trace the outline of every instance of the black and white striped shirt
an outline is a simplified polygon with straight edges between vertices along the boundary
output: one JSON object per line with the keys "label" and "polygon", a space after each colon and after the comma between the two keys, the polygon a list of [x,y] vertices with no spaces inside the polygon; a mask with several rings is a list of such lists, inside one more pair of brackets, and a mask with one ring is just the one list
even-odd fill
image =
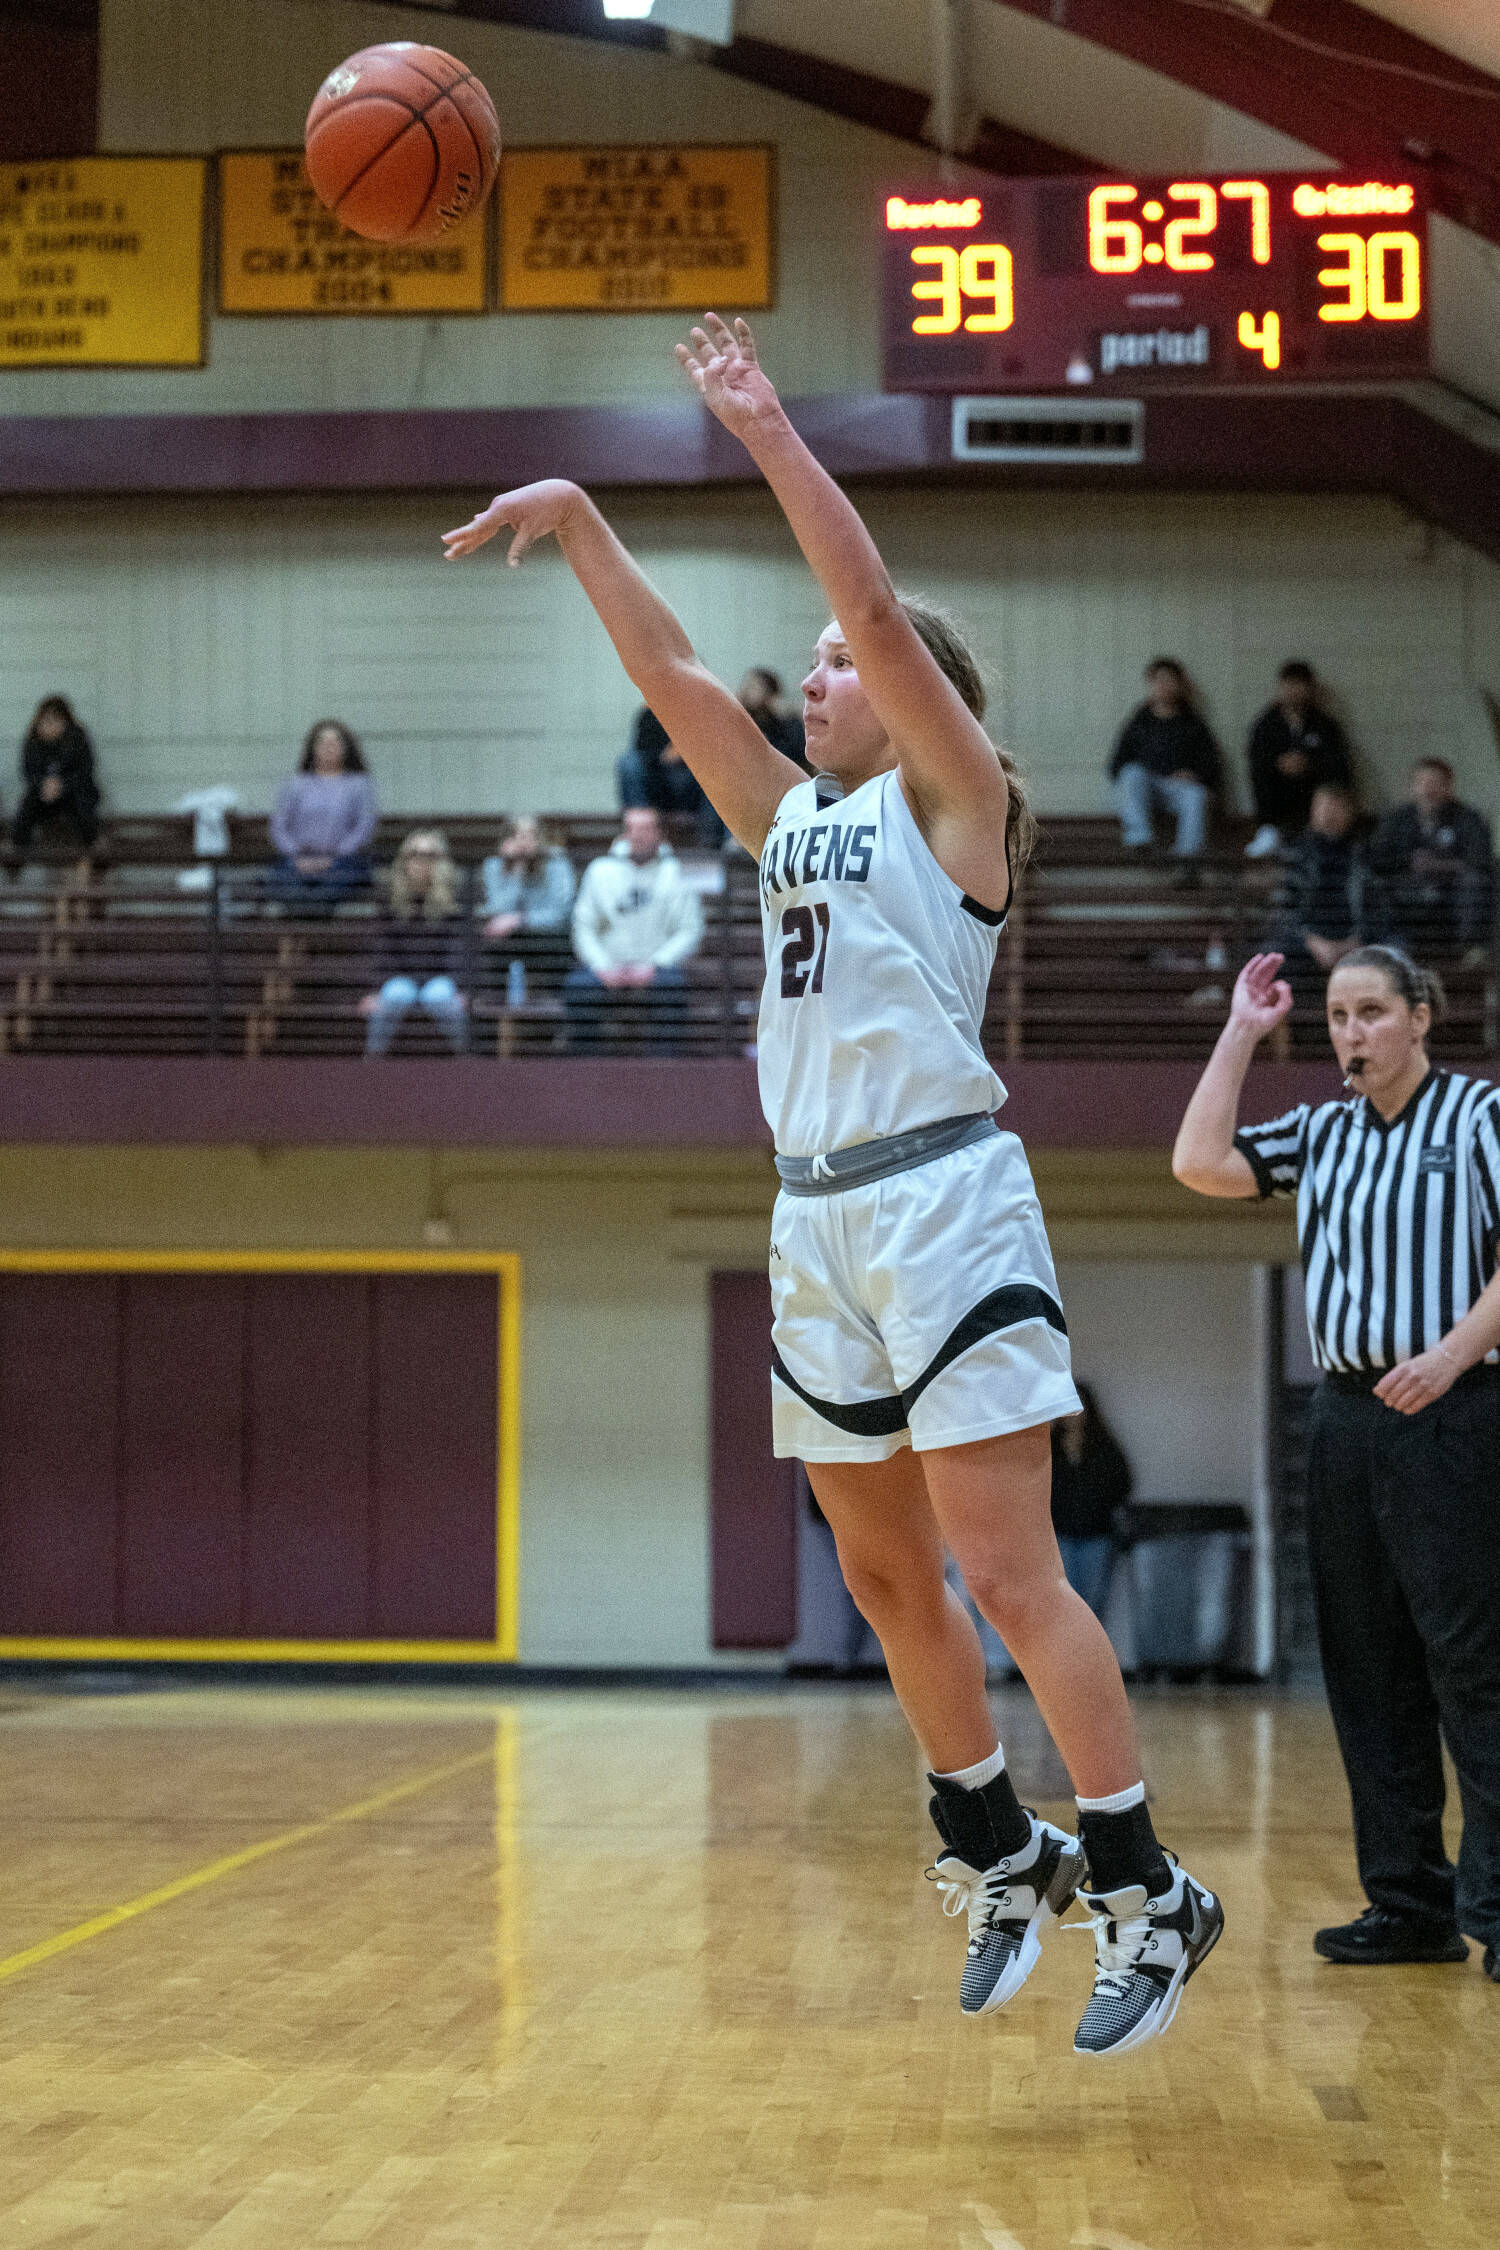
{"label": "black and white striped shirt", "polygon": [[1235,1141],[1251,1165],[1262,1195],[1295,1194],[1313,1356],[1324,1371],[1351,1373],[1384,1370],[1435,1346],[1472,1305],[1496,1270],[1500,1219],[1500,1086],[1435,1068],[1389,1124],[1366,1098],[1298,1106],[1277,1119],[1239,1131]]}

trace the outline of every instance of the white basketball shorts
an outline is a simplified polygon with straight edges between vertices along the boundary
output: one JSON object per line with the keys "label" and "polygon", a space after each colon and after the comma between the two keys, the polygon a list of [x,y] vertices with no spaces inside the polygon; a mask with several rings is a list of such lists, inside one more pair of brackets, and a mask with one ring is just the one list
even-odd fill
{"label": "white basketball shorts", "polygon": [[879,1461],[908,1445],[921,1452],[997,1436],[1066,1416],[1080,1410],[1050,1248],[1026,1157],[1015,1134],[1001,1133],[882,1180],[825,1196],[777,1195],[770,1264],[774,1316],[772,1376],[774,1454],[809,1461]]}

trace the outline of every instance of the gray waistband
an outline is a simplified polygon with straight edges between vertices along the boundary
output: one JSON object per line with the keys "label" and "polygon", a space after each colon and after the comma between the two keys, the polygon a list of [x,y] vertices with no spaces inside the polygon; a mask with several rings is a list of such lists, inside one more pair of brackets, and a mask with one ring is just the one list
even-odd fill
{"label": "gray waistband", "polygon": [[970,1113],[814,1157],[792,1157],[776,1154],[775,1162],[785,1192],[800,1196],[827,1196],[876,1181],[932,1161],[1000,1131],[989,1113]]}

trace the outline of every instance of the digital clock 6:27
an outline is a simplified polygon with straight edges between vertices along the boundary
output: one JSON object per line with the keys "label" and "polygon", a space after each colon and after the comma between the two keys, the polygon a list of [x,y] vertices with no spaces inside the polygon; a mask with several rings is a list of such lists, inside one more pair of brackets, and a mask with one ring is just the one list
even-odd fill
{"label": "digital clock 6:27", "polygon": [[1286,172],[1254,178],[986,181],[965,192],[916,188],[884,198],[883,336],[886,388],[904,390],[1140,389],[1187,383],[1257,384],[1419,375],[1427,371],[1426,212],[1415,181]]}

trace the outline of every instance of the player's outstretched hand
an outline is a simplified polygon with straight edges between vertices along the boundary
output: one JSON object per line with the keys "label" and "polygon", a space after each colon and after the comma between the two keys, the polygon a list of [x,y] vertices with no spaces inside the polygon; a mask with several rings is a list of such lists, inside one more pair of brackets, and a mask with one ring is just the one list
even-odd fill
{"label": "player's outstretched hand", "polygon": [[689,342],[676,345],[676,356],[706,406],[732,433],[744,437],[757,422],[780,410],[776,391],[759,365],[754,339],[747,322],[737,317],[732,327],[715,313],[707,313],[701,326],[693,328]]}
{"label": "player's outstretched hand", "polygon": [[579,487],[565,480],[548,479],[499,495],[467,524],[442,534],[446,560],[467,558],[507,526],[515,531],[506,561],[515,567],[535,540],[562,530],[582,496]]}
{"label": "player's outstretched hand", "polygon": [[1241,971],[1234,988],[1230,1012],[1231,1020],[1253,1030],[1258,1038],[1263,1037],[1280,1024],[1293,1007],[1293,997],[1290,985],[1276,976],[1285,959],[1279,952],[1255,955]]}

